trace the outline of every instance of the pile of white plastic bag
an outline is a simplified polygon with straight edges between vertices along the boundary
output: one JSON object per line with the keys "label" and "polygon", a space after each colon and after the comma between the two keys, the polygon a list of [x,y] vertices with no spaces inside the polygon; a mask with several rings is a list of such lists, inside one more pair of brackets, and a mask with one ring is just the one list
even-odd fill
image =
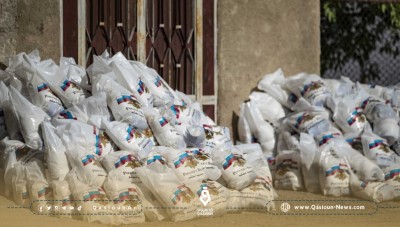
{"label": "pile of white plastic bag", "polygon": [[239,143],[246,144],[259,143],[271,169],[275,189],[294,190],[301,190],[331,196],[354,196],[358,198],[379,202],[400,199],[400,129],[399,124],[400,86],[384,87],[355,83],[345,77],[338,80],[320,78],[319,76],[302,73],[286,78],[280,68],[275,72],[264,76],[258,84],[259,91],[252,92],[248,102],[241,104],[238,125]]}
{"label": "pile of white plastic bag", "polygon": [[[111,57],[106,53],[100,56],[94,56],[93,64],[86,70],[76,64],[72,58],[61,58],[59,65],[51,60],[41,60],[36,50],[29,54],[21,53],[8,59],[8,68],[0,73],[0,193],[20,206],[29,207],[36,213],[78,218],[91,222],[98,222],[110,224],[124,224],[166,220],[181,221],[204,217],[201,209],[211,210],[214,216],[221,216],[228,212],[239,212],[245,209],[264,212],[274,207],[272,200],[277,196],[272,185],[272,177],[264,151],[273,149],[275,142],[272,126],[260,119],[268,129],[254,132],[262,142],[261,147],[257,144],[233,146],[228,128],[217,125],[201,111],[201,105],[182,93],[171,89],[156,71],[137,61],[129,61],[120,52]],[[261,125],[258,118],[247,118],[252,127]],[[269,117],[276,119],[285,116],[283,110]],[[199,198],[205,195],[209,197],[206,203]]]}

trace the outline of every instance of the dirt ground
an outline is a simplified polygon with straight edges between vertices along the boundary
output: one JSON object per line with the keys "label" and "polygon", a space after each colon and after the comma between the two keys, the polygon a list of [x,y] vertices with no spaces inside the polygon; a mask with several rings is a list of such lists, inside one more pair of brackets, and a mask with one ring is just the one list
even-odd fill
{"label": "dirt ground", "polygon": [[[163,227],[192,226],[220,226],[311,226],[337,226],[339,222],[342,226],[364,226],[368,225],[381,226],[399,226],[400,220],[400,202],[389,202],[377,204],[370,202],[355,202],[353,204],[371,204],[368,210],[364,212],[350,211],[342,213],[333,213],[325,215],[315,211],[307,213],[293,214],[283,213],[278,206],[276,212],[268,213],[246,212],[238,214],[228,214],[222,217],[206,218],[177,223],[171,222],[150,222],[139,225],[142,226],[159,226]],[[27,209],[17,208],[8,208],[16,206],[13,202],[3,197],[0,197],[0,226],[11,226],[15,227],[24,226],[38,226],[42,227],[53,226],[59,227],[68,226],[92,226],[105,226],[105,225],[93,223],[87,223],[82,221],[63,218],[40,216],[34,214]],[[304,192],[278,191],[279,201],[285,201],[294,203],[304,201],[308,204],[323,204],[327,200],[335,200],[335,198],[321,196]],[[341,198],[337,201],[349,199],[355,198]]]}

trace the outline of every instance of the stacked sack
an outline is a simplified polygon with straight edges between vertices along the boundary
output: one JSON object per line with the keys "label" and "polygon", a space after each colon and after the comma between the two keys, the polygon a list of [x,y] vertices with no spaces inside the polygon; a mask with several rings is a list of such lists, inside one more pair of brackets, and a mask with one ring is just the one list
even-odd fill
{"label": "stacked sack", "polygon": [[[202,217],[200,210],[206,208],[213,211],[213,217],[248,209],[264,212],[274,207],[273,199],[277,196],[272,185],[272,175],[262,149],[257,143],[233,146],[228,128],[217,125],[201,111],[200,105],[181,92],[172,90],[156,71],[139,62],[127,60],[120,52],[111,57],[106,52],[94,58],[93,64],[86,70],[76,64],[72,58],[61,58],[58,66],[53,60],[41,60],[38,51],[27,54],[22,53],[9,58],[8,68],[0,73],[0,167],[1,193],[21,206],[32,207],[35,213],[44,212],[50,215],[68,217],[77,217],[90,222],[99,222],[109,224],[125,224],[164,220],[181,221]],[[273,149],[274,135],[268,135],[268,141],[261,146]],[[50,205],[54,208],[49,210],[40,209]]]}
{"label": "stacked sack", "polygon": [[320,78],[318,75],[302,73],[286,78],[280,68],[276,72],[266,75],[258,84],[258,89],[263,92],[254,91],[250,96],[250,101],[242,104],[240,108],[240,115],[238,124],[239,142],[244,144],[259,143],[273,173],[274,185],[276,189],[295,190],[303,190],[314,193],[321,193],[327,196],[345,196],[352,195],[359,198],[372,200],[378,202],[400,199],[400,151],[399,102],[400,86],[389,87],[373,86],[358,83],[354,83],[344,76],[338,80]]}

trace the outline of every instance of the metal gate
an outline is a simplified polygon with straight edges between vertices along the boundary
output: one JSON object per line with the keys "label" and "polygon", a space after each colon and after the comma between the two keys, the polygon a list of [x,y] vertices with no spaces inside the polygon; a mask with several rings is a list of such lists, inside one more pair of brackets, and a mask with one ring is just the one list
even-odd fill
{"label": "metal gate", "polygon": [[82,65],[87,66],[91,64],[93,55],[100,55],[105,49],[112,55],[120,51],[129,59],[140,61],[155,69],[168,83],[173,88],[188,94],[193,98],[203,104],[203,111],[215,120],[216,113],[217,96],[216,69],[216,12],[217,0],[63,0],[63,56],[73,56]]}

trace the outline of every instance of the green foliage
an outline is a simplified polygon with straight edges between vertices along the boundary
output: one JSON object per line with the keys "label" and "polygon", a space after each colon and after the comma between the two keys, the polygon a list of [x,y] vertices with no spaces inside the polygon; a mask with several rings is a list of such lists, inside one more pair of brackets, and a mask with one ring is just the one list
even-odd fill
{"label": "green foliage", "polygon": [[321,58],[321,69],[322,75],[327,69],[340,70],[348,62],[358,63],[361,69],[362,75],[360,79],[361,82],[370,82],[379,78],[379,68],[376,62],[371,62],[370,57],[372,52],[377,50],[381,53],[389,54],[395,58],[400,54],[400,46],[395,44],[400,40],[400,3],[379,3],[357,2],[351,2],[328,0],[321,0],[321,47],[322,51]]}

